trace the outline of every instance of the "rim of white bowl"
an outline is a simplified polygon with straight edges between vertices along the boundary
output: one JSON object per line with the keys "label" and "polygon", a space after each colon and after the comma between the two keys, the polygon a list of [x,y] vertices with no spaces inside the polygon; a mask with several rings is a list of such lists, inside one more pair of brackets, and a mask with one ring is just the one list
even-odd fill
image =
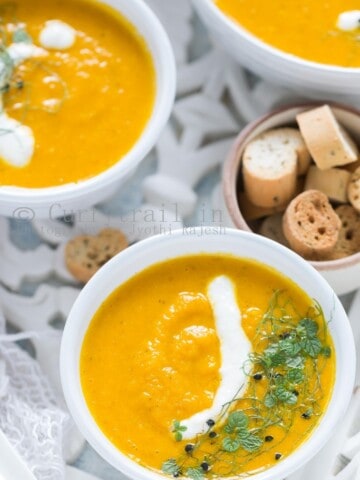
{"label": "rim of white bowl", "polygon": [[195,6],[200,5],[208,11],[214,21],[220,21],[225,24],[234,33],[240,34],[248,41],[254,44],[259,48],[280,59],[284,59],[295,64],[314,69],[323,72],[343,74],[351,73],[354,74],[360,74],[360,67],[345,67],[329,64],[324,64],[313,61],[307,60],[272,46],[264,41],[263,41],[247,30],[239,23],[227,16],[220,8],[216,6],[214,0],[192,0]]}
{"label": "rim of white bowl", "polygon": [[[286,272],[292,272],[292,268],[298,272],[287,276],[294,279],[301,272],[306,278],[306,285],[300,287],[306,291],[310,284],[316,285],[317,298],[324,297],[320,302],[324,306],[326,298],[326,310],[336,314],[331,323],[332,337],[336,346],[336,376],[332,395],[325,413],[309,438],[290,455],[278,464],[258,474],[251,476],[251,480],[274,480],[289,475],[308,461],[320,450],[332,434],[337,423],[345,413],[352,395],[355,376],[355,347],[351,328],[346,314],[340,301],[329,285],[315,269],[297,254],[271,240],[246,232],[227,228],[221,239],[218,233],[204,235],[204,227],[193,228],[190,235],[181,230],[174,231],[171,235],[158,235],[142,241],[128,248],[109,261],[86,285],[75,302],[65,326],[60,353],[60,374],[65,398],[70,411],[81,432],[97,452],[114,467],[128,476],[140,480],[158,480],[168,476],[140,465],[125,455],[112,444],[97,425],[88,408],[81,388],[79,366],[81,348],[83,339],[93,315],[99,306],[117,286],[149,266],[170,258],[194,254],[209,253],[229,253],[239,257],[256,258],[266,255],[266,264],[274,267],[274,262],[283,263],[283,267],[277,270],[286,275],[282,269],[286,265]],[[154,261],[152,256],[156,251],[160,258]],[[256,249],[252,253],[247,251],[251,245]],[[98,294],[105,289],[106,293]],[[236,249],[243,252],[239,254]]]}
{"label": "rim of white bowl", "polygon": [[95,0],[101,4],[107,5],[122,15],[135,28],[137,33],[143,38],[150,52],[154,65],[156,77],[156,94],[152,113],[138,139],[130,150],[113,165],[101,173],[87,179],[62,185],[42,188],[32,188],[12,186],[0,186],[0,204],[6,204],[12,207],[15,202],[21,201],[25,205],[29,203],[35,206],[40,206],[45,202],[60,202],[80,198],[100,188],[105,188],[135,169],[155,144],[170,115],[175,96],[176,80],[176,66],[173,51],[168,36],[156,15],[143,0]]}

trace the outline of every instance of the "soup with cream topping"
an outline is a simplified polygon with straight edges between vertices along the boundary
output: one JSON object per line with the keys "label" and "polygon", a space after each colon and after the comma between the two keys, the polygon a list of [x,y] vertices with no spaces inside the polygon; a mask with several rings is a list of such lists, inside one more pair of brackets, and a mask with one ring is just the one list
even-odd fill
{"label": "soup with cream topping", "polygon": [[0,50],[0,86],[3,108],[0,118],[0,185],[34,188],[54,186],[87,179],[102,172],[116,163],[131,149],[142,133],[151,115],[155,94],[155,72],[152,58],[144,40],[131,24],[116,11],[93,0],[16,0],[12,2],[0,2],[0,24],[3,41]]}
{"label": "soup with cream topping", "polygon": [[287,53],[292,54],[304,59],[320,63],[346,67],[360,67],[360,5],[358,0],[329,0],[325,2],[309,0],[214,0],[216,5],[227,15],[251,33],[266,43]]}
{"label": "soup with cream topping", "polygon": [[102,431],[121,451],[140,464],[171,475],[195,478],[252,474],[270,467],[288,456],[309,436],[320,420],[331,396],[335,372],[335,357],[333,346],[321,308],[291,281],[272,269],[253,261],[225,255],[204,254],[169,260],[146,269],[117,288],[103,303],[92,320],[84,339],[80,361],[80,372],[83,391],[89,410]]}

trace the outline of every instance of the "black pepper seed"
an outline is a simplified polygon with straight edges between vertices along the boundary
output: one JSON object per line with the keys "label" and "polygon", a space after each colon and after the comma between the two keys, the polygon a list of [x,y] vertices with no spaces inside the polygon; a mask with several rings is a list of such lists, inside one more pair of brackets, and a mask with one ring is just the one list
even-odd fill
{"label": "black pepper seed", "polygon": [[206,472],[209,470],[209,464],[206,462],[202,462],[204,463],[200,463],[202,464],[200,465],[203,471]]}
{"label": "black pepper seed", "polygon": [[194,449],[194,445],[189,443],[190,444],[186,444],[184,448],[185,452],[188,453],[192,452]]}
{"label": "black pepper seed", "polygon": [[258,381],[262,379],[262,374],[258,373],[253,375],[254,380],[257,380]]}
{"label": "black pepper seed", "polygon": [[292,392],[295,396],[299,396],[299,392],[297,390],[293,390],[293,392]]}
{"label": "black pepper seed", "polygon": [[173,474],[173,477],[177,478],[178,476],[179,478],[180,474],[181,473],[177,472]]}
{"label": "black pepper seed", "polygon": [[278,460],[282,457],[282,454],[278,453],[275,454],[275,459]]}
{"label": "black pepper seed", "polygon": [[265,437],[265,442],[269,442],[273,441],[273,436],[269,435]]}
{"label": "black pepper seed", "polygon": [[211,438],[215,438],[217,435],[218,434],[214,431],[210,431],[212,432],[209,432],[209,437]]}
{"label": "black pepper seed", "polygon": [[208,419],[207,422],[206,422],[209,427],[211,427],[215,425],[215,421],[211,419]]}
{"label": "black pepper seed", "polygon": [[311,416],[311,414],[307,412],[304,413],[300,416],[305,419],[309,419]]}

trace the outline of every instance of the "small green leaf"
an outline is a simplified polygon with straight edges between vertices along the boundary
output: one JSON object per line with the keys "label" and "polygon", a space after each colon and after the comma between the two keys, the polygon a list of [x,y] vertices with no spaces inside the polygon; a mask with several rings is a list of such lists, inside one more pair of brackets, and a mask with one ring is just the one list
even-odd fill
{"label": "small green leaf", "polygon": [[234,452],[238,450],[241,444],[240,441],[240,439],[238,438],[233,439],[229,437],[225,437],[223,440],[222,445],[224,450],[228,452]]}
{"label": "small green leaf", "polygon": [[31,36],[22,28],[17,28],[19,29],[15,30],[12,36],[12,39],[14,43],[25,43],[29,44],[33,43],[32,40]]}
{"label": "small green leaf", "polygon": [[290,340],[286,339],[288,340],[283,340],[279,342],[279,347],[281,351],[292,357],[296,356],[301,351],[301,347],[299,343],[299,342],[294,341]]}
{"label": "small green leaf", "polygon": [[322,348],[320,353],[327,358],[330,358],[331,356],[331,348],[329,346],[326,346],[322,347]]}
{"label": "small green leaf", "polygon": [[2,90],[2,91],[6,91],[12,75],[14,67],[14,63],[8,52],[5,47],[4,47],[0,45],[0,62],[2,66],[0,73],[0,86]]}
{"label": "small green leaf", "polygon": [[319,339],[315,337],[316,338],[307,338],[301,341],[302,350],[311,357],[313,358],[317,358],[321,351],[322,347],[321,343]]}
{"label": "small green leaf", "polygon": [[247,435],[240,439],[241,445],[244,449],[245,450],[249,452],[254,452],[258,450],[262,445],[263,444],[263,440],[257,436],[251,433],[248,433]]}
{"label": "small green leaf", "polygon": [[296,395],[293,393],[289,391],[284,387],[280,386],[276,389],[275,394],[278,400],[284,403],[289,405],[293,405],[297,403],[298,400]]}
{"label": "small green leaf", "polygon": [[162,471],[167,474],[174,475],[178,475],[180,471],[180,469],[175,459],[171,458],[167,460],[162,464]]}
{"label": "small green leaf", "polygon": [[278,345],[277,343],[273,343],[266,348],[264,352],[266,355],[270,355],[270,356],[277,353],[278,349]]}
{"label": "small green leaf", "polygon": [[7,83],[3,84],[0,88],[0,93],[2,94],[8,92],[10,89],[10,83]]}
{"label": "small green leaf", "polygon": [[247,416],[241,411],[235,411],[231,413],[230,413],[225,427],[225,431],[228,433],[232,433],[236,430],[242,429],[246,429],[248,425],[249,421]]}
{"label": "small green leaf", "polygon": [[274,375],[275,384],[278,385],[280,385],[284,383],[284,379],[285,380],[283,375],[278,373]]}
{"label": "small green leaf", "polygon": [[200,480],[204,478],[204,473],[200,466],[197,468],[191,468],[187,469],[186,476],[194,480]]}
{"label": "small green leaf", "polygon": [[174,436],[176,441],[178,442],[182,441],[182,437],[183,439],[181,432],[177,431],[175,433],[174,431]]}
{"label": "small green leaf", "polygon": [[282,365],[286,362],[286,359],[287,357],[285,352],[280,351],[270,356],[271,365],[272,367],[276,367]]}
{"label": "small green leaf", "polygon": [[187,427],[182,425],[181,424],[178,420],[174,420],[172,426],[172,432],[174,433],[174,437],[176,441],[181,441],[183,437],[182,434],[183,431],[184,433],[187,429]]}
{"label": "small green leaf", "polygon": [[318,332],[319,327],[317,323],[313,320],[308,318],[305,318],[299,322],[299,326],[297,329],[299,332],[304,331],[308,337],[316,337]]}
{"label": "small green leaf", "polygon": [[269,393],[265,396],[264,403],[267,408],[271,408],[275,406],[277,402],[276,398],[273,394]]}
{"label": "small green leaf", "polygon": [[288,381],[294,384],[298,384],[302,383],[304,379],[304,375],[302,370],[298,368],[294,368],[296,369],[290,369],[287,373],[286,377]]}
{"label": "small green leaf", "polygon": [[262,355],[261,357],[260,355],[259,363],[266,369],[270,368],[271,366],[271,357],[267,355]]}
{"label": "small green leaf", "polygon": [[304,363],[304,359],[302,357],[298,356],[299,357],[289,358],[286,361],[286,365],[289,367],[294,368],[298,368],[303,367]]}
{"label": "small green leaf", "polygon": [[302,415],[303,418],[306,419],[310,419],[313,414],[313,410],[314,409],[310,408],[309,409],[305,411]]}

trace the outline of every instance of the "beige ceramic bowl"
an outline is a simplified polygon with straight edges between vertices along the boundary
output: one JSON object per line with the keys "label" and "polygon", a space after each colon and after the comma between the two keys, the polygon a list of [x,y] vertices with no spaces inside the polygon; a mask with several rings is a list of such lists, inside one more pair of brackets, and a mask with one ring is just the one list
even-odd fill
{"label": "beige ceramic bowl", "polygon": [[[247,143],[263,132],[272,128],[295,125],[295,118],[298,113],[320,105],[313,103],[286,107],[272,112],[249,124],[245,129],[241,131],[232,148],[223,169],[223,198],[230,225],[242,230],[251,231],[240,210],[237,198],[237,192],[242,154]],[[317,269],[327,280],[338,295],[350,292],[360,287],[360,252],[342,259],[327,261],[310,261],[311,265]],[[332,108],[338,120],[349,132],[354,139],[360,144],[360,112],[344,105],[332,104]]]}

